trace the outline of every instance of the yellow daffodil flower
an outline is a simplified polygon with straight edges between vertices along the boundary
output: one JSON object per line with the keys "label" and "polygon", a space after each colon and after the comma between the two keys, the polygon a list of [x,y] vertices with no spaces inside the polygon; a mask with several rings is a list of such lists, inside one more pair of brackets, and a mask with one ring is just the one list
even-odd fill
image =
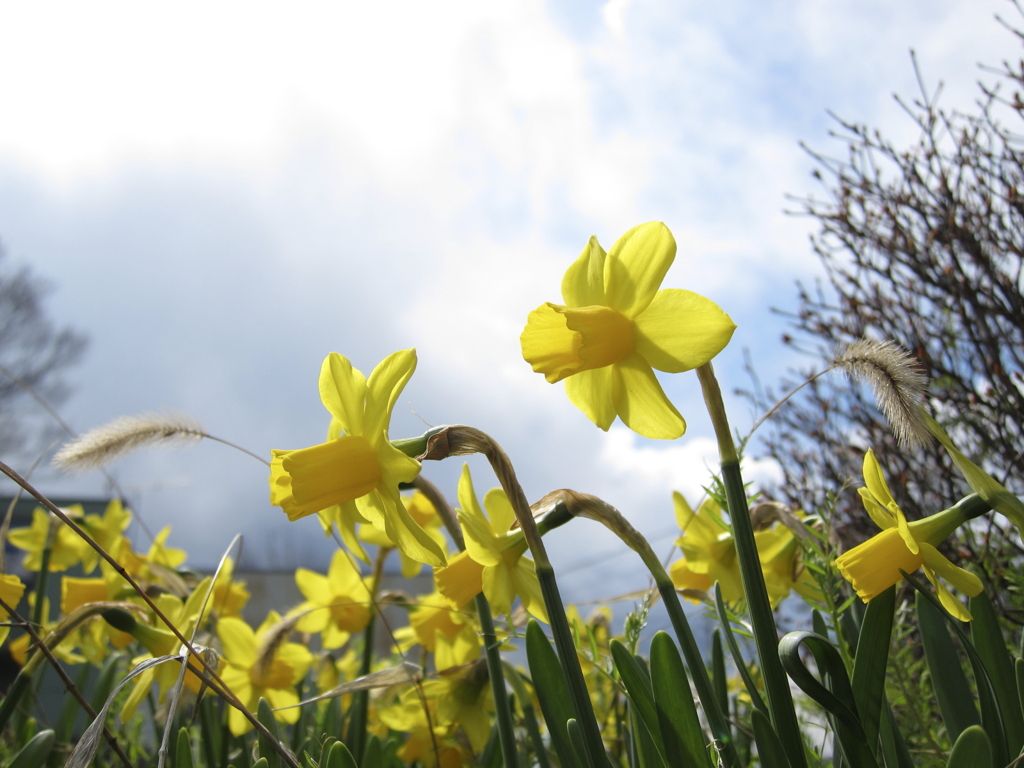
{"label": "yellow daffodil flower", "polygon": [[304,568],[297,569],[295,573],[296,583],[306,600],[294,612],[304,614],[295,627],[299,632],[320,632],[322,646],[326,649],[334,649],[343,645],[352,633],[360,631],[366,627],[370,618],[370,592],[364,583],[358,568],[349,554],[339,549],[333,556],[326,576]]}
{"label": "yellow daffodil flower", "polygon": [[910,574],[922,566],[927,577],[935,587],[942,605],[952,615],[962,621],[970,621],[971,614],[940,580],[940,576],[960,591],[970,596],[978,595],[984,587],[976,575],[954,565],[937,550],[936,546],[967,519],[958,506],[910,523],[892,497],[875,454],[869,449],[865,456],[863,467],[865,486],[858,490],[868,514],[883,532],[839,556],[835,562],[843,576],[849,581],[863,601],[867,602],[903,578],[900,570]]}
{"label": "yellow daffodil flower", "polygon": [[[38,571],[42,566],[42,553],[50,533],[50,525],[57,526],[54,534],[48,570],[52,572],[65,570],[81,562],[90,548],[88,544],[72,530],[55,517],[51,520],[51,513],[38,506],[33,512],[32,522],[29,527],[16,528],[9,530],[7,537],[11,544],[27,552],[23,562],[24,568],[29,571]],[[71,517],[83,517],[81,505],[74,505],[64,510]],[[88,573],[90,569],[83,569]]]}
{"label": "yellow daffodil flower", "polygon": [[460,726],[465,733],[474,751],[479,752],[486,745],[491,729],[489,712],[494,711],[486,660],[476,655],[470,647],[452,645],[442,636],[438,634],[435,664],[439,671],[438,678],[425,681],[422,685],[424,696],[435,701],[437,706],[436,725],[451,728]]}
{"label": "yellow daffodil flower", "polygon": [[[419,472],[420,464],[389,443],[388,431],[392,408],[416,366],[415,350],[395,352],[378,365],[367,380],[347,359],[336,353],[329,354],[322,366],[319,383],[321,400],[332,416],[327,443],[292,451],[272,450],[270,485],[270,503],[283,508],[290,521],[340,505],[336,513],[347,524],[339,526],[348,546],[355,538],[351,527],[357,522],[369,522],[382,531],[409,557],[434,566],[442,566],[446,562],[443,549],[412,518],[402,502],[398,490],[399,483],[412,481]],[[357,543],[356,555],[363,553]]]}
{"label": "yellow daffodil flower", "polygon": [[[680,493],[674,491],[673,500],[677,522],[684,534],[676,541],[684,556],[669,567],[670,577],[677,588],[708,592],[718,581],[724,601],[732,603],[743,599],[744,593],[734,539],[722,520],[722,510],[714,500],[706,499],[696,514]],[[754,536],[770,601],[774,607],[794,590],[811,597],[817,593],[812,578],[799,564],[799,546],[792,532],[783,525],[778,525],[755,531]],[[693,597],[687,597],[694,603],[701,602]]]}
{"label": "yellow daffodil flower", "polygon": [[437,591],[418,598],[416,607],[409,613],[409,626],[395,630],[395,636],[402,651],[418,643],[431,653],[436,651],[436,637],[439,633],[451,642],[461,636],[465,642],[475,646],[474,655],[479,653],[480,640],[478,631],[470,615],[452,608],[447,598]]}
{"label": "yellow daffodil flower", "polygon": [[[123,533],[131,523],[132,515],[131,511],[123,506],[120,500],[114,499],[109,502],[102,516],[94,514],[85,515],[82,526],[97,543],[106,551],[116,558],[123,544],[130,545]],[[100,561],[100,557],[97,551],[87,546],[83,554],[83,569],[84,573],[90,573]]]}
{"label": "yellow daffodil flower", "polygon": [[429,722],[422,702],[416,690],[411,688],[403,694],[399,701],[381,709],[378,714],[380,721],[390,729],[408,734],[406,741],[396,754],[406,764],[418,764],[426,768],[433,768],[439,764],[441,768],[458,768],[474,765],[473,756],[467,748],[458,742],[456,731],[458,724],[437,725],[437,700],[427,699],[427,707],[430,713]]}
{"label": "yellow daffodil flower", "polygon": [[669,567],[670,577],[677,588],[708,592],[718,581],[724,601],[735,602],[743,598],[743,590],[735,546],[731,533],[721,521],[722,510],[712,498],[705,500],[696,514],[680,493],[673,492],[673,501],[676,518],[683,535],[675,542],[684,555]]}
{"label": "yellow daffodil flower", "polygon": [[[280,621],[280,616],[272,610],[264,622],[255,632],[241,619],[230,617],[221,619],[217,625],[217,634],[220,639],[226,664],[221,674],[222,679],[251,712],[255,712],[260,698],[265,698],[272,708],[291,707],[274,713],[279,721],[293,725],[298,719],[300,711],[295,705],[300,701],[294,687],[305,675],[313,660],[312,654],[302,645],[292,642],[277,642],[271,632]],[[232,707],[229,711],[228,720],[231,733],[237,736],[245,733],[253,727],[240,711]]]}
{"label": "yellow daffodil flower", "polygon": [[[25,589],[25,585],[18,576],[11,574],[0,574],[0,599],[10,607],[15,609],[19,602]],[[10,630],[10,626],[0,626],[0,646],[6,639]],[[5,609],[0,606],[0,623],[7,622],[9,615]]]}
{"label": "yellow daffodil flower", "polygon": [[[447,542],[441,530],[442,523],[432,504],[422,492],[417,491],[410,496],[402,496],[402,502],[412,519],[440,546],[443,551],[447,551]],[[358,535],[365,543],[380,547],[394,548],[395,544],[384,532],[369,524],[359,525]],[[413,578],[421,572],[424,564],[417,560],[409,557],[402,551],[398,550],[401,561],[401,571],[404,578]]]}
{"label": "yellow daffodil flower", "polygon": [[685,433],[685,421],[668,399],[651,368],[675,374],[706,364],[728,344],[736,325],[715,303],[697,294],[679,289],[658,289],[676,254],[676,242],[664,223],[652,222],[635,227],[622,236],[607,255],[594,236],[561,281],[564,305],[547,303],[530,313],[521,341],[524,359],[551,383],[565,380],[567,397],[603,430],[607,430],[617,416],[633,431],[650,438],[674,439]]}
{"label": "yellow daffodil flower", "polygon": [[462,508],[458,514],[465,538],[466,551],[451,559],[449,566],[435,571],[435,577],[438,589],[454,608],[460,608],[482,591],[495,613],[510,615],[514,598],[519,595],[525,608],[544,623],[548,620],[534,562],[524,555],[528,547],[521,530],[511,531],[516,518],[510,502],[502,489],[494,488],[486,494],[484,504],[491,518],[486,517],[476,497],[468,465],[464,465],[458,488],[458,499]]}

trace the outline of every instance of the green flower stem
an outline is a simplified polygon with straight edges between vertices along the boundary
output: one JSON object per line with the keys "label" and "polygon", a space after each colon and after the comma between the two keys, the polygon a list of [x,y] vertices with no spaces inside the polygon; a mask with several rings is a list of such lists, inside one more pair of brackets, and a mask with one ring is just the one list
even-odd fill
{"label": "green flower stem", "polygon": [[490,608],[485,596],[481,591],[475,598],[476,609],[480,620],[490,683],[495,706],[499,738],[505,768],[518,768],[519,764],[511,710],[505,684],[504,673]]}
{"label": "green flower stem", "polygon": [[[363,633],[364,641],[359,677],[367,676],[372,670],[374,634],[377,614],[376,600],[383,574],[384,563],[391,550],[391,547],[380,547],[375,558],[371,580],[370,595],[371,600],[369,621]],[[362,762],[367,739],[369,692],[366,688],[355,692],[353,696],[345,742],[346,746],[358,763]]]}
{"label": "green flower stem", "polygon": [[567,681],[571,700],[586,752],[587,765],[593,768],[607,768],[609,764],[605,754],[601,734],[582,672],[570,627],[568,623],[551,564],[537,565],[536,571],[551,624],[551,628],[562,669]]}
{"label": "green flower stem", "polygon": [[46,595],[48,587],[50,564],[52,557],[53,545],[60,525],[59,521],[55,521],[52,517],[48,515],[48,527],[44,546],[41,552],[41,565],[38,573],[33,610],[31,620],[34,625],[45,631],[43,626],[48,617],[44,612],[46,604]]}
{"label": "green flower stem", "polygon": [[730,429],[719,386],[710,362],[697,369],[705,400],[717,437],[720,451],[722,476],[746,600],[751,620],[757,653],[766,691],[772,724],[784,746],[792,768],[806,768],[803,741],[790,690],[789,681],[778,654],[779,638],[759,559],[736,449]]}

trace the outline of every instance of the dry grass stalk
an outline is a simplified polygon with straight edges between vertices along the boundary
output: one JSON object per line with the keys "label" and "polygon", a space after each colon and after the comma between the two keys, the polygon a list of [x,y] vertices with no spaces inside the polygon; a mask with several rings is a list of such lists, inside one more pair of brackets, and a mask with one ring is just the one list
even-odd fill
{"label": "dry grass stalk", "polygon": [[103,426],[93,430],[66,444],[54,455],[53,464],[64,469],[82,471],[100,467],[139,448],[162,443],[178,444],[195,442],[209,435],[199,423],[188,417],[177,415],[144,414],[140,416],[121,417]]}
{"label": "dry grass stalk", "polygon": [[927,379],[916,360],[904,349],[892,341],[879,342],[865,339],[851,344],[834,358],[833,364],[845,370],[851,377],[865,381],[871,385],[877,404],[888,420],[895,436],[900,444],[907,447],[923,447],[930,439],[930,434],[921,415],[922,403],[927,385]]}

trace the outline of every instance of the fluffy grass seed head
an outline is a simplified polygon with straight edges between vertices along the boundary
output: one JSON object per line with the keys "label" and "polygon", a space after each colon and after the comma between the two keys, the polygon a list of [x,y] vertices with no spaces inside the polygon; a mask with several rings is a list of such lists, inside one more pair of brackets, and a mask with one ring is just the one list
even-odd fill
{"label": "fluffy grass seed head", "polygon": [[121,417],[105,425],[90,431],[63,446],[54,457],[53,464],[63,469],[81,471],[102,467],[114,459],[127,454],[141,447],[167,443],[178,444],[195,442],[209,435],[200,424],[189,417],[178,415],[144,414],[140,416]]}
{"label": "fluffy grass seed head", "polygon": [[927,385],[927,379],[916,360],[904,349],[892,341],[877,341],[865,339],[851,344],[834,356],[833,364],[843,369],[853,378],[865,381],[872,387],[878,406],[889,422],[897,441],[904,447],[922,447],[930,441],[930,434],[922,416],[922,402]]}

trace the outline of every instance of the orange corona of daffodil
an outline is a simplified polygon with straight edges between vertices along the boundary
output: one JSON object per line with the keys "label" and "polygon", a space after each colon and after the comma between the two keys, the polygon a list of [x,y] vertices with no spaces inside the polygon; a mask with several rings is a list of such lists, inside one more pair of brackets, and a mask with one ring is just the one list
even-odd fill
{"label": "orange corona of daffodil", "polygon": [[835,562],[841,573],[852,585],[863,601],[867,602],[903,578],[901,572],[911,573],[921,567],[936,589],[941,603],[950,614],[962,621],[970,621],[971,614],[940,580],[940,576],[960,591],[970,596],[978,595],[984,587],[976,575],[954,565],[937,550],[936,546],[968,519],[959,505],[920,520],[908,523],[903,512],[892,497],[875,454],[869,448],[864,459],[863,470],[865,486],[858,490],[868,514],[883,531],[867,541],[840,555]]}
{"label": "orange corona of daffodil", "polygon": [[650,438],[674,439],[685,433],[685,421],[666,396],[652,369],[675,374],[705,365],[727,345],[736,327],[728,315],[709,299],[683,289],[658,289],[676,254],[676,242],[665,224],[652,221],[627,231],[607,254],[593,236],[578,259],[567,271],[561,284],[564,305],[547,303],[530,313],[521,341],[523,357],[551,383],[565,380],[567,397],[603,430],[607,430],[617,416],[633,431]]}
{"label": "orange corona of daffodil", "polygon": [[338,514],[346,523],[342,532],[348,542],[355,539],[351,528],[357,522],[369,522],[382,531],[409,557],[434,566],[445,565],[444,550],[413,519],[401,501],[398,484],[411,481],[419,472],[419,463],[390,444],[388,434],[389,422],[394,404],[416,367],[415,350],[403,350],[386,357],[366,379],[347,359],[336,353],[328,355],[321,368],[319,386],[322,402],[332,416],[327,442],[306,449],[272,451],[270,486],[270,503],[283,508],[290,521],[339,506]]}
{"label": "orange corona of daffodil", "polygon": [[458,488],[458,497],[461,508],[458,514],[465,538],[466,551],[453,558],[448,566],[435,572],[437,587],[454,608],[459,608],[482,591],[496,614],[509,614],[515,598],[518,594],[528,612],[544,622],[548,620],[534,562],[524,555],[528,547],[521,530],[510,531],[516,518],[510,502],[502,489],[494,488],[486,494],[484,504],[491,518],[486,517],[476,497],[468,465],[464,465]]}

